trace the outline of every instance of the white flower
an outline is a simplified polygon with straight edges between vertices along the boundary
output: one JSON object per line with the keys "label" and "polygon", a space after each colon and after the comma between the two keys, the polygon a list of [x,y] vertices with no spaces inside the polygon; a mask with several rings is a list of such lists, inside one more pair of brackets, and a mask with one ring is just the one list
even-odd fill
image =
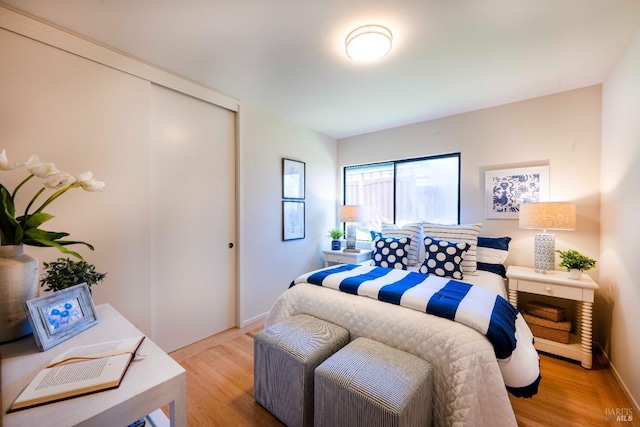
{"label": "white flower", "polygon": [[52,175],[56,174],[61,173],[53,163],[49,163],[41,162],[40,161],[37,155],[32,155],[26,163],[27,170],[32,174],[40,178],[44,179]]}
{"label": "white flower", "polygon": [[98,192],[103,190],[105,186],[105,184],[103,181],[99,181],[94,179],[91,179],[91,180],[83,182],[81,186],[84,190],[92,192]]}
{"label": "white flower", "polygon": [[0,154],[0,170],[12,170],[23,166],[25,164],[23,163],[19,163],[9,164],[6,154],[6,152],[4,148]]}
{"label": "white flower", "polygon": [[93,178],[92,172],[86,171],[76,176],[76,183],[80,185],[84,190],[94,192],[102,191],[105,187],[105,183],[97,180]]}
{"label": "white flower", "polygon": [[51,174],[44,179],[44,185],[49,188],[54,189],[62,188],[72,184],[77,180],[74,176],[67,172],[58,171],[58,173]]}

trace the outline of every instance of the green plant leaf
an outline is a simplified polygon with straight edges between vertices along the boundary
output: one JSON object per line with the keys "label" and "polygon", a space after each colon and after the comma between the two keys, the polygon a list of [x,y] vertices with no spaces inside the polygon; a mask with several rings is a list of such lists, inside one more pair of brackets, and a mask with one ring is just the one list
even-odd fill
{"label": "green plant leaf", "polygon": [[10,195],[10,194],[6,188],[0,184],[0,229],[2,244],[19,244],[22,236],[22,228],[15,218],[15,208],[13,200]]}
{"label": "green plant leaf", "polygon": [[71,255],[80,259],[84,259],[81,255],[74,251],[68,250],[65,246],[73,244],[84,244],[93,250],[92,246],[83,242],[65,241],[58,240],[69,235],[68,233],[58,232],[51,232],[39,229],[27,229],[23,241],[23,242],[28,245],[44,247],[53,247],[57,248],[62,252]]}
{"label": "green plant leaf", "polygon": [[[43,212],[35,213],[36,214],[29,215],[25,223],[25,229],[33,229],[37,228],[45,222],[55,217],[54,216]],[[17,219],[21,223],[23,219],[23,215]]]}

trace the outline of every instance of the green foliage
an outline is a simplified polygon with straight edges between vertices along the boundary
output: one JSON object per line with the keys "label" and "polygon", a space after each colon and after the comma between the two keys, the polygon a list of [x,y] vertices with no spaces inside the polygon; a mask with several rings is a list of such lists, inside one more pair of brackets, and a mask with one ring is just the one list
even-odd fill
{"label": "green foliage", "polygon": [[565,267],[569,269],[574,269],[582,271],[585,271],[595,267],[597,262],[587,256],[580,254],[578,251],[571,249],[564,251],[556,250],[560,255],[561,261],[559,265],[561,267]]}
{"label": "green foliage", "polygon": [[86,282],[89,287],[103,280],[107,273],[102,273],[95,271],[95,266],[83,260],[75,261],[68,258],[58,258],[57,260],[49,263],[45,262],[43,264],[45,268],[46,274],[41,278],[40,283],[41,287],[48,286],[44,291],[58,291],[81,283]]}
{"label": "green foliage", "polygon": [[336,228],[329,230],[328,235],[330,237],[334,240],[336,240],[341,239],[344,235],[344,234],[343,230]]}

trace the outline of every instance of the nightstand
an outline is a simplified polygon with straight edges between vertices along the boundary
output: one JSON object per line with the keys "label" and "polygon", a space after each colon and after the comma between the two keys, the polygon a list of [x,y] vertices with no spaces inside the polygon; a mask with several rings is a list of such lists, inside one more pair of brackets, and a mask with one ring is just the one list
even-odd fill
{"label": "nightstand", "polygon": [[359,252],[344,252],[341,250],[327,250],[323,251],[324,255],[325,263],[325,268],[332,264],[355,264],[371,259],[372,250],[364,250],[364,249]]}
{"label": "nightstand", "polygon": [[595,292],[600,286],[584,273],[580,280],[571,279],[567,277],[568,272],[556,271],[548,274],[538,273],[531,268],[514,266],[508,266],[507,276],[509,280],[509,302],[517,309],[518,297],[518,292],[523,292],[576,301],[575,320],[574,334],[570,334],[570,344],[565,344],[537,337],[535,339],[535,346],[537,350],[579,361],[584,368],[590,369],[592,365],[592,312]]}

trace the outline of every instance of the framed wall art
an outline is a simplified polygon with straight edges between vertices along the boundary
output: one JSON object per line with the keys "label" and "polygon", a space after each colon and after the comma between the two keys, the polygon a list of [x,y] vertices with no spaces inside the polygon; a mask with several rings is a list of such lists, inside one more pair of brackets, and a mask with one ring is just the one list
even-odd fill
{"label": "framed wall art", "polygon": [[305,201],[283,201],[282,217],[283,219],[282,227],[283,233],[283,241],[300,239],[304,239],[305,235]]}
{"label": "framed wall art", "polygon": [[34,337],[39,350],[44,351],[72,337],[98,323],[97,315],[87,283],[83,283],[24,302],[25,311],[32,328]]}
{"label": "framed wall art", "polygon": [[305,199],[305,163],[303,162],[283,158],[282,167],[282,183],[283,199]]}
{"label": "framed wall art", "polygon": [[485,171],[485,189],[486,219],[517,219],[519,215],[519,209],[520,203],[529,202],[548,201],[549,195],[549,166],[528,167]]}

